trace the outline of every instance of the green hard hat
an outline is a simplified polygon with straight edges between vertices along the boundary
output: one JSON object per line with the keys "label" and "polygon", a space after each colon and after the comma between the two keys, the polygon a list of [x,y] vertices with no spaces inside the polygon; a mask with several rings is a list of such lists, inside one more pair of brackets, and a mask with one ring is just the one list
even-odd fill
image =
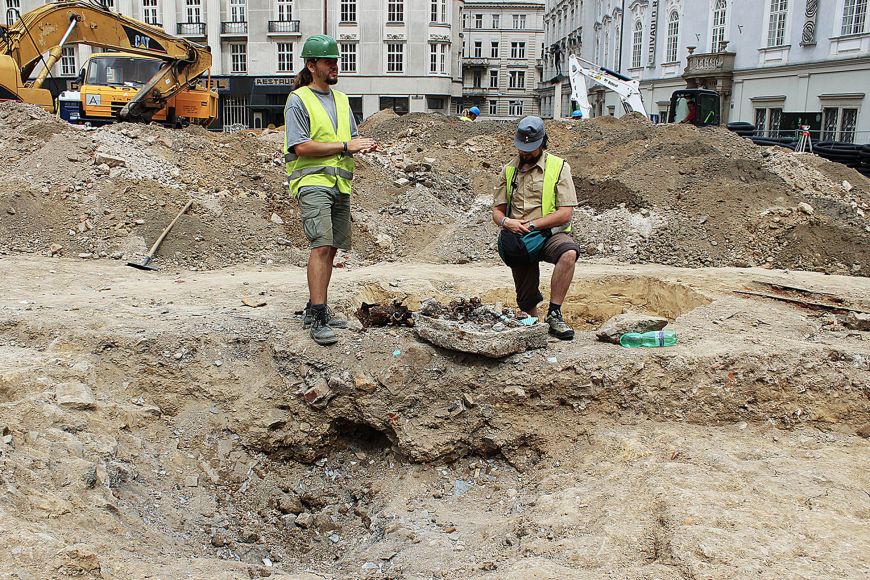
{"label": "green hard hat", "polygon": [[303,47],[301,55],[302,58],[340,58],[337,42],[333,37],[326,35],[314,35],[307,39]]}

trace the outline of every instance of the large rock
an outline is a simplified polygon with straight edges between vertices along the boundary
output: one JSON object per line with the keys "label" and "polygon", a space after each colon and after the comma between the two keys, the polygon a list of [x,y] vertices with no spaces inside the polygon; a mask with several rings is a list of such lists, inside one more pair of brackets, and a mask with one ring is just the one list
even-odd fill
{"label": "large rock", "polygon": [[599,340],[615,344],[619,344],[619,338],[622,334],[634,332],[641,333],[651,331],[657,331],[663,329],[669,321],[665,318],[647,314],[629,313],[625,313],[613,317],[604,323],[596,333]]}
{"label": "large rock", "polygon": [[843,325],[847,328],[854,330],[865,331],[870,331],[870,314],[853,312],[849,312],[843,321]]}
{"label": "large rock", "polygon": [[547,342],[548,326],[543,324],[509,329],[499,332],[488,330],[474,330],[458,322],[438,319],[425,316],[417,316],[415,330],[419,337],[437,346],[451,350],[481,355],[492,358],[500,358],[533,349],[546,347]]}
{"label": "large rock", "polygon": [[55,394],[57,404],[66,408],[80,410],[89,410],[95,408],[96,404],[91,388],[80,382],[69,382],[57,384]]}

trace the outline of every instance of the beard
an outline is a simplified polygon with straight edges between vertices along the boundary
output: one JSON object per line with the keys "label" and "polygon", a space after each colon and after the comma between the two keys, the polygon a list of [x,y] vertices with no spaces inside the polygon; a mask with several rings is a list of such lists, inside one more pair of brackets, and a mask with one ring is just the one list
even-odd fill
{"label": "beard", "polygon": [[535,165],[539,161],[543,154],[543,149],[538,154],[534,155],[527,153],[520,153],[519,157],[523,164],[531,165]]}
{"label": "beard", "polygon": [[329,85],[333,85],[337,84],[338,80],[337,76],[335,77],[328,76],[326,79],[326,83]]}

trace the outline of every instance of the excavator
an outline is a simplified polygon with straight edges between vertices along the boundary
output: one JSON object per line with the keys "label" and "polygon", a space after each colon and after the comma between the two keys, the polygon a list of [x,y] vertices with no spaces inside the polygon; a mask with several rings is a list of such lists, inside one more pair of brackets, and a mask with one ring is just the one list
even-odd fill
{"label": "excavator", "polygon": [[[569,58],[569,77],[572,89],[571,99],[579,107],[584,119],[590,118],[592,108],[588,98],[588,92],[585,80],[587,78],[615,92],[619,97],[626,113],[637,112],[647,116],[639,88],[639,81],[571,54]],[[680,89],[672,93],[667,122],[672,123],[686,123],[699,126],[720,125],[720,98],[716,91],[705,89]]]}
{"label": "excavator", "polygon": [[[209,48],[168,34],[161,29],[114,12],[96,1],[61,0],[41,6],[18,17],[11,25],[0,25],[0,100],[14,100],[38,105],[50,112],[57,111],[52,95],[43,85],[61,56],[65,46],[80,44],[116,51],[93,55],[79,80],[79,112],[66,111],[65,118],[77,122],[111,122],[117,120],[149,122],[153,120],[168,124],[191,123],[209,125],[217,116],[217,92],[199,84],[199,79],[210,70],[212,58]],[[40,63],[43,67],[31,81],[31,75]],[[69,108],[72,104],[68,93],[63,106]]]}

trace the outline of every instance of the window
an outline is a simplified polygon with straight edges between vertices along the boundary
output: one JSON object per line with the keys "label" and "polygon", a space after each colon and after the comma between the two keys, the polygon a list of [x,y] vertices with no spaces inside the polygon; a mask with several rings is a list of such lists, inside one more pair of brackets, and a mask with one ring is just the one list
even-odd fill
{"label": "window", "polygon": [[605,30],[604,41],[604,51],[603,62],[605,67],[610,67],[609,61],[610,55],[610,35],[609,30]]}
{"label": "window", "polygon": [[246,22],[246,0],[230,0],[230,20],[233,22]]}
{"label": "window", "polygon": [[481,14],[475,14],[474,17],[474,28],[477,29],[482,29],[483,27],[483,15]]}
{"label": "window", "polygon": [[491,88],[498,88],[499,77],[499,73],[498,69],[491,69],[489,72],[489,81],[490,79],[489,86]]}
{"label": "window", "polygon": [[186,0],[185,7],[186,5],[186,11],[187,23],[202,23],[202,15],[201,0]]}
{"label": "window", "polygon": [[357,73],[357,43],[341,43],[340,48],[341,64],[340,62],[341,71],[347,73]]}
{"label": "window", "polygon": [[768,136],[776,138],[781,136],[780,135],[782,108],[769,108],[768,131]]}
{"label": "window", "polygon": [[231,73],[247,73],[247,49],[246,44],[242,43],[230,43],[231,53]]}
{"label": "window", "polygon": [[841,33],[842,35],[861,34],[865,32],[865,28],[866,16],[868,8],[868,0],[845,0],[843,14]]}
{"label": "window", "polygon": [[17,18],[17,14],[7,11],[10,9],[15,9],[20,13],[21,6],[20,4],[20,0],[6,0],[5,4],[6,8],[4,12],[7,16],[6,21],[7,25],[12,26],[10,25],[14,24]]}
{"label": "window", "polygon": [[248,117],[248,100],[247,96],[228,96],[223,99],[222,118],[222,124],[225,132],[237,131],[242,128],[249,126]]}
{"label": "window", "polygon": [[357,18],[357,5],[356,0],[341,0],[340,5],[340,22],[356,22]]}
{"label": "window", "polygon": [[430,22],[437,23],[447,23],[447,0],[431,0],[430,11]]}
{"label": "window", "polygon": [[513,14],[513,29],[526,29],[526,14]]}
{"label": "window", "polygon": [[491,58],[495,59],[499,58],[499,42],[497,42],[493,41],[492,43],[491,41]]}
{"label": "window", "polygon": [[427,108],[437,110],[443,110],[445,105],[445,99],[440,97],[427,97]]}
{"label": "window", "polygon": [[679,21],[679,15],[675,10],[670,13],[667,32],[666,54],[665,61],[668,62],[673,62],[677,61],[678,57]]}
{"label": "window", "polygon": [[525,59],[525,48],[526,42],[511,42],[510,58],[515,59]]}
{"label": "window", "polygon": [[490,100],[488,103],[489,108],[488,109],[489,115],[496,115],[497,113],[497,101],[495,100]]}
{"label": "window", "polygon": [[446,66],[447,60],[447,53],[448,45],[444,43],[439,43],[435,44],[430,44],[430,65],[429,70],[430,74],[447,74],[447,70]]}
{"label": "window", "polygon": [[143,21],[148,24],[155,25],[159,24],[158,15],[158,4],[157,0],[142,0]]}
{"label": "window", "polygon": [[387,43],[387,73],[403,73],[404,49],[404,43]]}
{"label": "window", "polygon": [[770,15],[768,33],[768,47],[781,46],[785,44],[785,28],[787,13],[788,0],[770,0]]}
{"label": "window", "polygon": [[107,8],[113,9],[115,8],[115,4],[114,0],[104,0],[104,3]]}
{"label": "window", "polygon": [[292,15],[292,0],[277,0],[277,17],[278,21],[284,22],[288,22],[293,20]]}
{"label": "window", "polygon": [[823,109],[823,118],[821,140],[828,140],[839,141],[849,143],[854,143],[858,108],[847,108],[827,107]]}
{"label": "window", "polygon": [[277,55],[278,59],[277,72],[288,73],[293,71],[293,43],[277,43]]}
{"label": "window", "polygon": [[480,41],[476,41],[474,42],[473,53],[473,57],[476,58],[482,58],[482,42]]}
{"label": "window", "polygon": [[71,46],[62,48],[61,67],[61,76],[76,76],[76,65],[75,48]]}
{"label": "window", "polygon": [[388,0],[388,22],[404,22],[404,0]]}
{"label": "window", "polygon": [[409,97],[382,97],[379,98],[379,106],[380,110],[388,109],[389,108],[393,109],[396,114],[401,115],[407,114],[409,111]]}
{"label": "window", "polygon": [[514,116],[521,116],[523,113],[523,101],[519,100],[514,101],[509,101],[509,115]]}
{"label": "window", "polygon": [[500,15],[498,14],[493,14],[492,17],[492,28],[495,29],[499,29],[500,27]]}
{"label": "window", "polygon": [[765,135],[766,117],[767,109],[761,108],[755,110],[755,117],[756,135],[763,136]]}
{"label": "window", "polygon": [[479,71],[474,71],[473,74],[472,78],[472,82],[473,88],[481,88],[482,84],[481,72]]}
{"label": "window", "polygon": [[643,25],[641,20],[637,20],[634,25],[632,37],[632,49],[631,68],[638,68],[642,66],[641,60],[642,56],[643,40]]}
{"label": "window", "polygon": [[713,22],[711,34],[711,52],[718,52],[720,43],[725,40],[725,29],[727,0],[716,0],[712,18]]}
{"label": "window", "polygon": [[514,89],[525,89],[525,71],[514,71],[509,71],[509,88]]}

